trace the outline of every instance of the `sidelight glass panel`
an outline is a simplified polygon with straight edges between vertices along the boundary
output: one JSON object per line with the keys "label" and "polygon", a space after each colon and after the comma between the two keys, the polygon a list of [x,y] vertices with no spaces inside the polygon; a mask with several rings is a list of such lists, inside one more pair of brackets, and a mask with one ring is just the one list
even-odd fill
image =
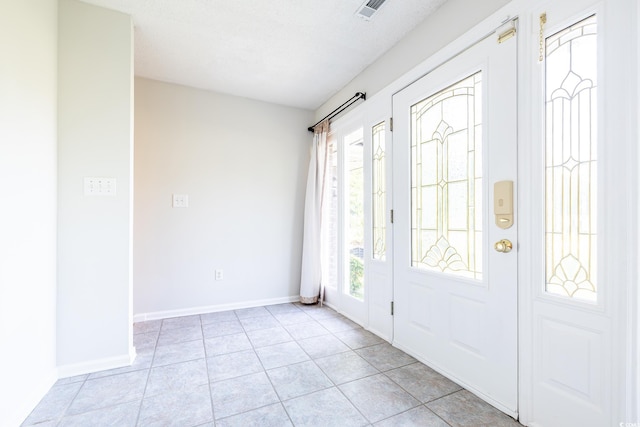
{"label": "sidelight glass panel", "polygon": [[364,210],[363,206],[364,198],[364,168],[363,133],[361,129],[348,135],[344,139],[345,152],[346,188],[346,206],[345,218],[347,254],[349,267],[347,281],[349,288],[344,290],[352,296],[362,300],[364,296]]}
{"label": "sidelight glass panel", "polygon": [[545,105],[546,121],[545,152],[546,202],[545,230],[546,250],[546,292],[579,300],[595,302],[597,298],[596,276],[597,216],[597,33],[596,15],[594,15],[546,38],[545,73]]}
{"label": "sidelight glass panel", "polygon": [[329,134],[327,141],[328,146],[327,155],[327,167],[326,171],[322,207],[321,245],[322,255],[321,261],[323,286],[330,288],[336,289],[338,285],[338,277],[339,245],[338,228],[339,220],[338,213],[339,209],[338,194],[338,159],[337,142],[334,134]]}
{"label": "sidelight glass panel", "polygon": [[478,72],[434,94],[411,107],[412,247],[412,266],[478,280],[482,279],[482,151],[481,96],[482,74]]}
{"label": "sidelight glass panel", "polygon": [[373,245],[373,259],[384,261],[386,257],[386,175],[385,138],[385,122],[381,122],[372,128],[372,203]]}

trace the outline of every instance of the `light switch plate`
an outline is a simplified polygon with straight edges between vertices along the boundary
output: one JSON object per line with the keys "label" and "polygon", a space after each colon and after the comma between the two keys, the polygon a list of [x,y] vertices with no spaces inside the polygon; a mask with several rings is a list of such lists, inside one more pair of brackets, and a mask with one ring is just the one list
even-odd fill
{"label": "light switch plate", "polygon": [[84,196],[116,196],[116,178],[108,177],[84,177]]}
{"label": "light switch plate", "polygon": [[188,206],[188,195],[186,194],[173,194],[173,198],[172,207],[175,208],[187,208]]}

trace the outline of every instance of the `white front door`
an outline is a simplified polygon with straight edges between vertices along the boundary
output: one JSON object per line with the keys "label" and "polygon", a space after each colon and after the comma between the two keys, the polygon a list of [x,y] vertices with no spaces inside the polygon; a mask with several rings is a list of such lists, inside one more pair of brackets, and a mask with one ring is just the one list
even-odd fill
{"label": "white front door", "polygon": [[[516,36],[499,43],[497,33],[485,38],[393,96],[393,134],[394,284],[394,344],[483,398],[510,415],[517,416],[517,216],[508,197],[516,200],[517,159]],[[511,252],[499,252],[493,246],[499,241],[506,241],[498,250],[512,244]],[[500,182],[502,191],[494,195],[494,186]]]}

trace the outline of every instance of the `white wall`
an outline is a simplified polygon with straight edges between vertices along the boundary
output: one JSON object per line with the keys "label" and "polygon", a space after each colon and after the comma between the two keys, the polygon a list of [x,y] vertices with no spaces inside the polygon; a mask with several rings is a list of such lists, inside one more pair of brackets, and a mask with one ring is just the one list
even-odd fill
{"label": "white wall", "polygon": [[449,0],[432,15],[424,21],[327,101],[316,112],[316,120],[322,118],[357,92],[366,92],[369,98],[444,47],[503,6],[511,0],[483,0],[479,1],[459,0]]}
{"label": "white wall", "polygon": [[[132,24],[129,16],[72,0],[59,0],[59,22],[58,185],[58,352],[58,364],[62,376],[123,365],[129,362],[132,316],[131,312],[130,245],[131,204],[132,98]],[[113,177],[117,179],[117,196],[83,196],[83,177]]]}
{"label": "white wall", "polygon": [[0,2],[0,193],[2,197],[0,219],[0,425],[17,425],[25,418],[55,380],[55,289],[56,117],[56,56],[57,6],[55,1],[45,0],[19,1]]}
{"label": "white wall", "polygon": [[[311,112],[144,79],[136,78],[135,139],[134,307],[137,318],[167,316],[251,305],[266,301],[286,300],[299,295],[300,263],[303,203],[311,135],[306,129],[314,120]],[[172,193],[189,194],[189,208],[172,208]],[[222,269],[225,277],[220,281],[214,281],[214,269]]]}

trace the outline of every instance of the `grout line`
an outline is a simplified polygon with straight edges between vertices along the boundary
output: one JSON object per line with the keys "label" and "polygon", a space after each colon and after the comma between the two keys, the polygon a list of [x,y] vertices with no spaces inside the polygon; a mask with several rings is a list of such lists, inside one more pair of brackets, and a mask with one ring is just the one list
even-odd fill
{"label": "grout line", "polygon": [[438,418],[448,426],[452,427],[452,425],[442,418],[437,414],[430,409],[424,403],[423,405],[422,403],[418,405],[408,409],[402,412],[395,414],[383,419],[376,422],[377,423],[384,421],[409,412],[418,408],[423,407],[432,414]]}
{"label": "grout line", "polygon": [[144,401],[147,388],[151,372],[153,368],[153,363],[155,359],[156,353],[158,347],[158,343],[160,339],[160,335],[162,330],[162,324],[165,322],[162,319],[160,326],[153,351],[153,353],[150,364],[148,370],[147,377],[140,402],[136,419],[135,425],[137,426],[139,422],[142,406]]}
{"label": "grout line", "polygon": [[214,425],[216,424],[215,419],[215,411],[212,396],[212,390],[211,392],[212,385],[211,378],[209,372],[209,366],[207,350],[206,344],[206,340],[204,332],[204,324],[203,326],[201,317],[200,316],[200,325],[202,334],[202,338],[205,356],[204,358],[207,377],[208,382],[207,383],[207,387],[209,396],[209,400],[211,409],[212,421]]}
{"label": "grout line", "polygon": [[[316,365],[330,381],[334,384],[332,388],[335,388],[358,413],[371,425],[372,423],[369,419],[349,398],[340,388],[340,386],[360,379],[369,377],[380,374],[380,372],[376,367],[372,365],[367,361],[353,349],[351,348],[345,343],[336,336],[336,332],[344,332],[342,331],[338,331],[334,332],[327,329],[330,335],[341,342],[342,342],[347,346],[348,350],[344,352],[336,353],[324,357],[330,357],[336,354],[343,354],[349,352],[356,356],[373,368],[376,372],[370,375],[360,378],[349,381],[339,384],[334,381],[316,362],[315,359],[312,359]],[[322,322],[318,321],[321,325],[322,327]]]}
{"label": "grout line", "polygon": [[[66,415],[69,409],[77,397],[84,386],[86,382],[89,378],[90,374],[86,374],[86,376],[82,382],[81,386],[79,388],[65,408],[61,415],[55,420],[57,425],[61,423]],[[75,383],[70,383],[73,384]]]}
{"label": "grout line", "polygon": [[465,390],[466,389],[462,388],[461,389],[451,392],[433,399],[424,403],[426,405],[437,401],[450,396],[454,394],[458,393]]}
{"label": "grout line", "polygon": [[[338,386],[317,363],[316,361],[322,357],[317,358],[313,358],[304,348],[299,342],[308,339],[312,340],[329,335],[339,340],[333,333],[323,326],[319,320],[311,316],[307,312],[306,314],[315,322],[319,324],[328,333],[316,336],[304,338],[299,340],[292,336],[292,337],[296,343],[309,358],[309,360],[322,374],[332,385],[297,396],[291,398],[284,401],[289,401],[316,393],[334,388],[340,393],[342,393]],[[286,409],[286,406],[281,402],[293,425],[295,425],[289,413]],[[347,399],[359,413],[361,412]],[[324,357],[328,357],[334,354],[323,356]],[[364,420],[369,420],[363,416]],[[303,312],[306,310],[299,309]],[[308,361],[300,362],[301,363],[305,363]],[[352,351],[351,349],[346,351]]]}
{"label": "grout line", "polygon": [[[282,399],[278,393],[274,384],[256,350],[254,343],[250,340],[246,330],[240,321],[242,327],[245,332],[245,335],[251,346],[251,348],[262,368],[262,371],[269,382],[275,395],[278,400],[278,402],[287,415],[293,426],[293,421],[290,415],[283,404]],[[255,408],[244,412],[245,413],[268,406],[275,404],[276,403],[270,403],[272,404],[265,405],[259,408]],[[274,317],[272,313],[267,309],[271,316],[279,323],[278,319]],[[286,333],[293,339],[293,338],[285,328],[283,327]],[[241,414],[235,414],[236,416]]]}
{"label": "grout line", "polygon": [[[363,331],[373,334],[362,327],[351,328],[335,331],[328,330],[322,323],[327,320],[342,319],[342,315],[329,308],[302,309],[295,303],[287,303],[296,308],[291,310],[284,309],[287,304],[277,304],[283,307],[283,311],[272,313],[267,306],[262,306],[267,313],[256,316],[246,317],[242,319],[257,319],[268,316],[276,321],[287,334],[291,340],[260,347],[256,347],[249,337],[249,333],[270,328],[257,329],[248,331],[243,324],[236,310],[230,310],[241,327],[242,332],[220,335],[219,337],[241,334],[246,338],[249,343],[250,347],[244,350],[226,352],[219,355],[209,356],[207,352],[207,339],[204,332],[205,326],[202,320],[202,315],[191,315],[182,317],[198,317],[201,339],[167,344],[180,346],[190,342],[199,341],[203,347],[209,399],[211,408],[212,422],[216,424],[215,410],[212,395],[212,388],[217,382],[231,380],[261,373],[265,375],[275,394],[277,401],[222,418],[226,419],[244,414],[277,404],[285,411],[289,420],[293,425],[293,420],[284,403],[316,393],[336,389],[346,400],[369,424],[373,423],[354,403],[342,390],[342,386],[368,378],[381,375],[390,381],[416,400],[420,404],[383,419],[389,419],[422,406],[446,424],[452,425],[426,405],[465,390],[461,388],[457,390],[422,403],[419,399],[388,375],[392,371],[412,365],[420,362],[416,360],[384,370],[380,369],[360,353],[371,353],[375,348],[391,344],[384,341],[353,348],[337,336],[352,332],[356,334]],[[279,395],[268,371],[296,366],[312,361],[314,367],[330,382],[318,389],[285,399]],[[258,360],[262,370],[216,381],[211,377],[208,358],[250,351],[250,349]],[[140,332],[144,334],[156,333],[155,342],[152,349],[151,361],[148,367],[120,373],[115,373],[97,378],[91,378],[91,374],[87,374],[84,379],[70,384],[82,383],[60,416],[53,420],[57,425],[61,424],[68,415],[69,409],[88,381],[137,372],[148,368],[145,383],[136,418],[136,425],[140,423],[141,411],[146,395],[152,370],[156,368],[160,368],[193,361],[198,359],[182,360],[159,366],[154,366],[158,349],[164,347],[159,343],[165,321],[160,319],[160,325],[157,331]],[[319,360],[340,355],[350,353],[356,356],[374,369],[373,373],[338,384],[326,373],[318,363]],[[290,343],[292,341],[309,359],[267,369],[258,354],[258,349]],[[313,358],[300,342],[320,339],[329,336],[346,346],[346,350],[319,357]],[[299,324],[314,322],[325,330],[326,334],[296,339],[286,327],[294,327]],[[310,319],[303,322],[284,324],[288,319],[287,314],[305,313]],[[135,399],[128,402],[123,402],[72,415],[79,415],[127,403],[134,403]],[[195,325],[166,329],[170,331],[195,327]],[[216,320],[206,325],[216,325],[230,320]],[[318,318],[310,314],[315,310],[322,315]],[[360,345],[356,338],[354,346]],[[275,315],[282,315],[282,320]]]}
{"label": "grout line", "polygon": [[[374,422],[370,420],[351,400],[340,388],[337,384],[335,387],[338,391],[352,406],[370,425]],[[348,383],[343,383],[346,384]]]}
{"label": "grout line", "polygon": [[[288,417],[288,414],[282,403],[282,401],[277,401],[279,402],[275,402],[264,405],[235,414],[223,417],[216,421],[220,421],[228,419],[234,417],[252,412],[270,406],[278,404],[283,407],[284,410]],[[214,416],[214,423],[216,423],[215,418]],[[291,421],[290,417],[289,418]]]}

